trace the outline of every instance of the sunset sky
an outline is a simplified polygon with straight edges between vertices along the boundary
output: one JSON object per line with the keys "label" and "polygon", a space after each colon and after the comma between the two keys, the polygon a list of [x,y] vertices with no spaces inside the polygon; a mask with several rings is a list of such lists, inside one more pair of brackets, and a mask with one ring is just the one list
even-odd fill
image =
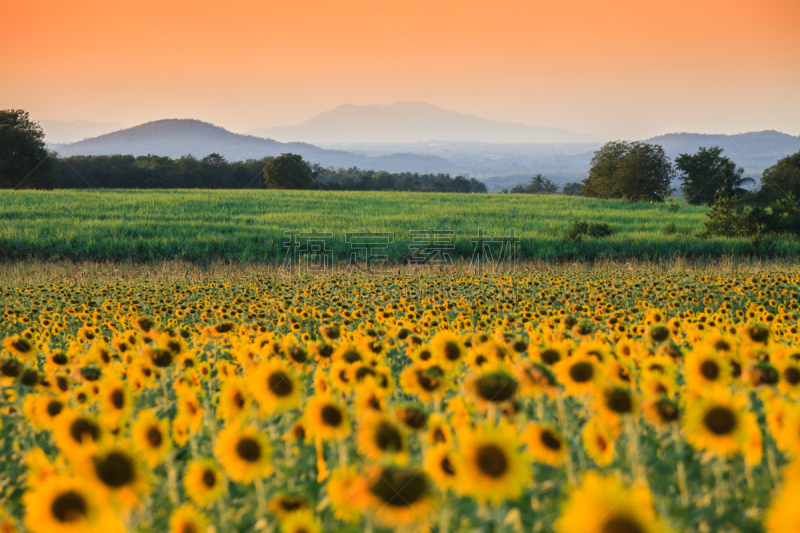
{"label": "sunset sky", "polygon": [[800,2],[796,0],[572,0],[557,1],[387,0],[74,0],[3,0],[0,4],[0,108],[26,108],[36,119],[117,121],[129,126],[163,118],[197,118],[237,131],[297,123],[342,104],[386,104],[401,100],[422,101],[495,120],[561,127],[607,139],[640,139],[671,132],[733,133],[769,129],[800,135]]}

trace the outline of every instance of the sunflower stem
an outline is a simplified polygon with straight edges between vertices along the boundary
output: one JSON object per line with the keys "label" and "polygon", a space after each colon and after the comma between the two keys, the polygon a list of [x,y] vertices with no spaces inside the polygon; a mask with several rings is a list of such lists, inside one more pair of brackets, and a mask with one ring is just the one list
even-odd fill
{"label": "sunflower stem", "polygon": [[337,440],[338,445],[338,449],[339,461],[340,467],[345,468],[348,463],[348,453],[346,443],[343,437]]}
{"label": "sunflower stem", "polygon": [[672,436],[678,458],[677,467],[678,484],[681,497],[681,502],[684,508],[689,507],[689,494],[687,485],[685,467],[683,459],[683,443],[680,437],[679,427],[676,421],[671,424]]}
{"label": "sunflower stem", "polygon": [[639,455],[638,444],[638,435],[635,426],[635,422],[632,416],[628,416],[626,419],[626,431],[628,439],[628,447],[629,461],[631,465],[631,474],[634,482],[641,480],[643,476]]}
{"label": "sunflower stem", "polygon": [[768,466],[773,482],[774,487],[776,490],[780,488],[780,476],[776,464],[774,453],[772,447],[768,445],[765,445]]}
{"label": "sunflower stem", "polygon": [[[567,417],[564,403],[561,391],[557,389],[556,392],[556,397],[558,412],[559,424],[564,437],[565,442],[571,442],[570,434],[567,421]],[[565,464],[568,482],[573,486],[577,486],[577,481],[574,469],[574,465],[572,459],[570,447],[568,445],[565,457]]]}
{"label": "sunflower stem", "polygon": [[722,516],[724,513],[724,498],[727,494],[727,488],[724,483],[723,463],[722,463],[723,459],[718,457],[714,462],[715,486],[716,512],[717,516]]}
{"label": "sunflower stem", "polygon": [[228,520],[228,511],[226,503],[226,495],[224,494],[217,499],[217,507],[220,518],[220,524],[222,531],[229,531]]}
{"label": "sunflower stem", "polygon": [[259,477],[254,480],[255,490],[256,490],[257,504],[257,516],[261,519],[265,519],[266,507],[266,497],[264,484],[262,479]]}
{"label": "sunflower stem", "polygon": [[441,513],[439,519],[439,533],[448,533],[449,529],[450,513],[449,507],[443,504]]}
{"label": "sunflower stem", "polygon": [[168,478],[168,484],[171,500],[174,505],[178,505],[179,501],[178,495],[177,478],[177,471],[174,459],[175,450],[174,450],[166,454],[166,463]]}

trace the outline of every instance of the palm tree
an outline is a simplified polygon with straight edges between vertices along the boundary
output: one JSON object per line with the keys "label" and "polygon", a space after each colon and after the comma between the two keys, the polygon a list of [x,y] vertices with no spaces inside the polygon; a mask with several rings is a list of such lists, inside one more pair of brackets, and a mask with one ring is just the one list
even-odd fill
{"label": "palm tree", "polygon": [[715,198],[737,196],[743,195],[748,190],[741,186],[748,183],[755,183],[755,180],[749,177],[743,177],[744,171],[741,167],[737,168],[734,162],[729,159],[723,163],[722,173],[723,181],[721,186],[715,191]]}
{"label": "palm tree", "polygon": [[540,173],[531,178],[529,186],[530,193],[536,194],[541,193],[544,186],[545,180],[546,178]]}
{"label": "palm tree", "polygon": [[557,194],[560,188],[557,184],[546,178],[542,186],[541,192],[544,194]]}

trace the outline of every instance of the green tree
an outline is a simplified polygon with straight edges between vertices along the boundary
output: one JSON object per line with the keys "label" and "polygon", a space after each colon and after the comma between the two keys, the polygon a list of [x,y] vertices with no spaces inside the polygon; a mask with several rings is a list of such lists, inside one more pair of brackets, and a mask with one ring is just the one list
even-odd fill
{"label": "green tree", "polygon": [[562,192],[564,195],[575,196],[583,196],[583,185],[580,183],[573,183],[571,182],[564,185]]}
{"label": "green tree", "polygon": [[22,110],[0,110],[0,188],[51,188],[51,178],[53,162],[46,148],[44,140],[44,133],[39,124],[31,120],[28,113]]}
{"label": "green tree", "polygon": [[264,181],[267,188],[278,189],[308,189],[313,185],[314,181],[311,167],[303,159],[301,155],[286,153],[275,158],[267,164],[263,171]]}
{"label": "green tree", "polygon": [[723,149],[717,146],[709,148],[700,147],[696,154],[681,154],[675,159],[676,167],[680,173],[679,178],[682,182],[681,191],[688,203],[695,205],[712,204],[718,196],[740,195],[745,191],[740,186],[748,181],[753,182],[752,178],[742,178],[743,169],[737,169],[735,163],[727,157],[722,156]]}
{"label": "green tree", "polygon": [[583,195],[600,198],[621,198],[635,200],[663,201],[672,191],[670,186],[675,171],[661,146],[640,142],[617,141],[608,143],[594,154],[589,175],[583,182]]}
{"label": "green tree", "polygon": [[800,151],[799,151],[778,161],[777,164],[770,167],[763,171],[761,179],[761,188],[758,194],[759,201],[763,203],[768,203],[791,193],[800,198]]}

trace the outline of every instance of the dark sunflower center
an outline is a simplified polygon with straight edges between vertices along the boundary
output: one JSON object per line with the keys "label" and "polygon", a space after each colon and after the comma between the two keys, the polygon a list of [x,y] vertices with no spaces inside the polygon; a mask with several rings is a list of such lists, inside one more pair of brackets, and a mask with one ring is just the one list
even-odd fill
{"label": "dark sunflower center", "polygon": [[678,420],[680,413],[678,408],[673,402],[663,399],[657,402],[656,406],[658,414],[661,419],[666,422],[672,422]]}
{"label": "dark sunflower center", "polygon": [[53,516],[57,520],[62,523],[71,523],[79,521],[86,516],[88,510],[88,506],[84,497],[80,494],[74,491],[68,491],[58,495],[53,501],[50,509]]}
{"label": "dark sunflower center", "polygon": [[644,533],[644,529],[637,523],[625,517],[613,517],[604,523],[601,530],[601,533]]}
{"label": "dark sunflower center", "polygon": [[52,417],[56,416],[62,412],[63,406],[61,402],[56,400],[51,400],[48,404],[46,409],[49,416]]}
{"label": "dark sunflower center", "polygon": [[388,469],[383,471],[375,483],[369,488],[370,492],[381,500],[389,507],[410,507],[416,502],[425,497],[428,491],[427,481],[423,473]]}
{"label": "dark sunflower center", "polygon": [[214,471],[207,469],[203,472],[202,481],[205,486],[210,489],[216,485],[216,475]]}
{"label": "dark sunflower center", "polygon": [[115,489],[120,488],[133,482],[135,476],[134,467],[130,459],[122,453],[118,452],[112,452],[103,458],[96,459],[94,464],[95,472],[99,479],[107,486]]}
{"label": "dark sunflower center", "polygon": [[800,380],[800,370],[794,367],[788,367],[784,372],[784,377],[787,382],[793,385],[797,384]]}
{"label": "dark sunflower center", "polygon": [[92,441],[96,441],[98,439],[100,430],[98,426],[91,421],[84,418],[77,418],[70,426],[70,435],[76,442],[81,443],[85,435],[88,435]]}
{"label": "dark sunflower center", "polygon": [[583,383],[591,380],[594,374],[594,368],[592,364],[587,362],[578,362],[570,367],[569,374],[572,380],[578,383]]}
{"label": "dark sunflower center", "polygon": [[245,402],[245,401],[242,395],[239,391],[234,392],[233,400],[234,404],[240,409],[244,408]]}
{"label": "dark sunflower center", "polygon": [[119,410],[123,408],[125,403],[125,399],[124,394],[121,390],[115,389],[110,396],[110,400],[114,407]]}
{"label": "dark sunflower center", "polygon": [[558,351],[552,349],[548,349],[541,352],[540,357],[543,363],[547,365],[552,365],[560,360],[560,355]]}
{"label": "dark sunflower center", "polygon": [[716,380],[719,375],[720,370],[716,362],[709,360],[702,362],[700,367],[700,371],[703,376],[709,380]]}
{"label": "dark sunflower center", "polygon": [[245,461],[252,463],[257,462],[261,456],[261,447],[257,441],[248,437],[246,437],[239,440],[236,447],[236,451],[239,457]]}
{"label": "dark sunflower center", "polygon": [[562,446],[561,441],[549,430],[545,430],[541,432],[540,439],[541,443],[547,448],[554,451],[559,451]]}
{"label": "dark sunflower center", "polygon": [[445,443],[447,439],[444,433],[441,428],[436,428],[433,433],[433,438],[434,442],[441,443]]}
{"label": "dark sunflower center", "polygon": [[418,370],[416,373],[416,378],[418,383],[425,391],[430,392],[435,391],[438,387],[440,382],[429,375],[425,372]]}
{"label": "dark sunflower center", "polygon": [[508,375],[500,373],[480,377],[476,382],[478,395],[484,400],[497,403],[506,401],[513,397],[517,389],[518,385],[516,381]]}
{"label": "dark sunflower center", "polygon": [[456,473],[448,457],[445,456],[440,462],[440,466],[442,471],[449,476],[455,476]]}
{"label": "dark sunflower center", "polygon": [[375,434],[375,443],[382,451],[386,451],[394,453],[403,451],[403,442],[402,437],[398,430],[390,424],[385,422],[381,422]]}
{"label": "dark sunflower center", "polygon": [[709,410],[704,417],[704,423],[709,430],[716,435],[726,435],[732,432],[736,426],[736,418],[733,412],[729,408],[717,406]]}
{"label": "dark sunflower center", "polygon": [[494,445],[485,445],[478,448],[476,456],[477,467],[485,474],[491,477],[497,478],[502,477],[508,468],[508,460],[503,450]]}
{"label": "dark sunflower center", "polygon": [[280,371],[278,371],[271,374],[268,378],[268,387],[271,392],[277,396],[282,397],[289,396],[293,391],[293,385],[288,375]]}
{"label": "dark sunflower center", "polygon": [[152,426],[147,430],[146,437],[151,447],[156,448],[160,447],[163,441],[162,431],[156,426]]}
{"label": "dark sunflower center", "polygon": [[289,350],[289,355],[295,362],[300,363],[304,363],[307,359],[307,353],[303,349],[298,347],[295,347]]}
{"label": "dark sunflower center", "polygon": [[24,339],[19,339],[12,342],[11,345],[14,349],[21,353],[27,353],[32,350],[32,346]]}
{"label": "dark sunflower center", "polygon": [[337,407],[330,405],[326,405],[321,411],[321,417],[323,422],[327,425],[333,427],[338,427],[342,422],[343,418],[342,413]]}
{"label": "dark sunflower center", "polygon": [[420,429],[427,423],[427,414],[416,408],[411,407],[405,409],[401,412],[401,416],[404,423],[412,429]]}
{"label": "dark sunflower center", "polygon": [[629,393],[623,389],[618,388],[606,393],[606,406],[612,411],[619,414],[626,414],[631,412],[633,408],[633,402],[630,393]]}
{"label": "dark sunflower center", "polygon": [[297,510],[305,507],[303,500],[295,499],[284,498],[280,500],[279,504],[282,509],[289,512]]}
{"label": "dark sunflower center", "polygon": [[461,352],[457,344],[451,342],[447,342],[444,347],[444,354],[446,359],[450,361],[455,361],[460,358]]}
{"label": "dark sunflower center", "polygon": [[57,364],[57,365],[61,366],[65,365],[68,361],[67,357],[63,353],[59,353],[55,355],[52,358],[53,363]]}
{"label": "dark sunflower center", "polygon": [[163,368],[167,367],[172,364],[173,359],[173,355],[170,351],[158,349],[153,352],[152,359],[153,363],[158,367]]}

